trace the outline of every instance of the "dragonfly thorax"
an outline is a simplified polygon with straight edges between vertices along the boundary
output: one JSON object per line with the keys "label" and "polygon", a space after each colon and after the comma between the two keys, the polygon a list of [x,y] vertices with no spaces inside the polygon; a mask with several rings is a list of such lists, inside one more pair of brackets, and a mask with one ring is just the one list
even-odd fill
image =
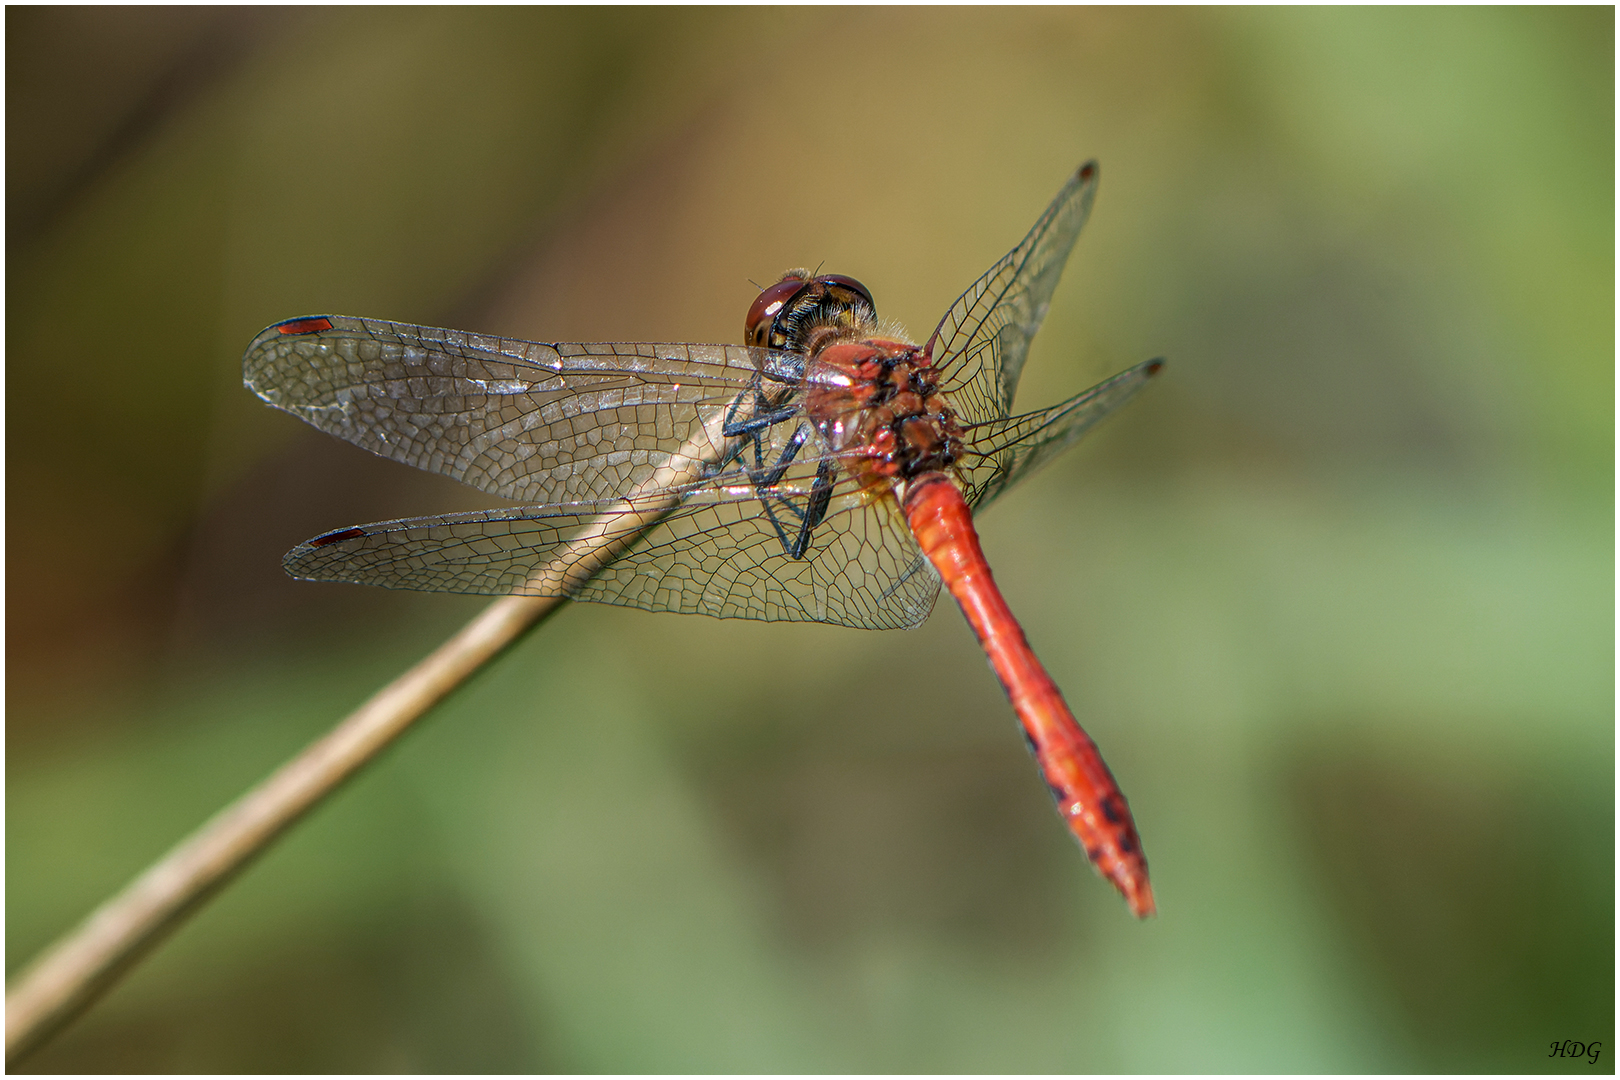
{"label": "dragonfly thorax", "polygon": [[832,343],[813,354],[806,375],[805,411],[829,445],[846,458],[848,468],[863,480],[863,487],[888,486],[909,481],[925,473],[948,472],[963,453],[962,431],[946,398],[938,389],[936,375],[924,350],[912,344],[880,338]]}

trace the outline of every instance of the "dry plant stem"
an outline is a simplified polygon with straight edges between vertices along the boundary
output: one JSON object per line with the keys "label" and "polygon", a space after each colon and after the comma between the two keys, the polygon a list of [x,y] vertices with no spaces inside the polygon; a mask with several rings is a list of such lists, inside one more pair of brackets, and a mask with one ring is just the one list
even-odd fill
{"label": "dry plant stem", "polygon": [[398,737],[434,705],[563,601],[553,597],[506,597],[495,602],[447,642],[369,700],[331,731],[215,816],[33,962],[14,982],[6,997],[6,1059],[9,1066],[82,1011],[171,930],[294,823]]}
{"label": "dry plant stem", "polygon": [[[446,643],[371,698],[326,735],[215,816],[29,965],[9,986],[6,998],[6,1060],[8,1067],[80,1013],[148,951],[271,842],[409,728],[422,715],[564,601],[553,596],[509,596],[496,601]],[[571,592],[609,564],[680,503],[667,493],[697,479],[725,447],[719,415],[619,506],[633,512],[600,516],[529,579],[551,592]]]}

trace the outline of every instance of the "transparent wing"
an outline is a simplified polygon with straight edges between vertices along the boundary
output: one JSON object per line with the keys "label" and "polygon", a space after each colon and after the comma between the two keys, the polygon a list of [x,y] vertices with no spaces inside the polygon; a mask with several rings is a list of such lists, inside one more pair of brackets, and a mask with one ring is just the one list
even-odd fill
{"label": "transparent wing", "polygon": [[[284,565],[293,576],[434,591],[568,596],[650,609],[776,620],[809,620],[872,628],[914,626],[929,614],[940,584],[889,499],[861,492],[798,406],[806,368],[801,355],[734,346],[666,344],[548,344],[345,316],[314,316],[282,322],[261,332],[244,355],[244,382],[267,402],[377,454],[463,481],[486,492],[536,505],[353,527],[316,538],[289,552]],[[1095,191],[1096,167],[1081,167],[1024,240],[954,304],[928,344],[967,428],[967,453],[959,468],[972,505],[982,505],[1033,471],[1132,395],[1158,367],[1145,364],[1050,410],[1008,418],[1019,373]]]}
{"label": "transparent wing", "polygon": [[945,374],[940,387],[950,394],[962,416],[971,423],[982,423],[1008,416],[1030,343],[1041,325],[1067,258],[1090,212],[1098,181],[1097,163],[1087,161],[1069,180],[1021,243],[987,271],[953,304],[929,340],[928,349],[935,365]]}
{"label": "transparent wing", "polygon": [[[912,628],[927,619],[940,583],[889,500],[872,501],[846,481],[839,485],[803,556],[791,557],[761,503],[706,489],[673,506],[657,500],[621,500],[604,507],[588,505],[522,507],[384,522],[341,530],[297,546],[283,560],[287,572],[297,578],[351,582],[417,590],[500,595],[557,595],[652,610],[778,621],[815,621],[871,629]],[[611,562],[598,569],[602,545],[629,544]]]}
{"label": "transparent wing", "polygon": [[1132,399],[1163,366],[1163,361],[1155,359],[1135,366],[1066,401],[1042,410],[976,425],[966,431],[966,453],[957,471],[969,505],[977,510],[1051,461],[1098,423]]}
{"label": "transparent wing", "polygon": [[[259,397],[327,432],[383,456],[464,482],[488,493],[528,503],[560,503],[614,498],[634,490],[681,452],[719,461],[727,454],[722,428],[786,403],[802,379],[803,358],[795,354],[725,345],[540,343],[378,320],[332,315],[287,320],[261,331],[244,354],[244,381]],[[758,423],[753,432],[776,443],[791,437],[792,425]]]}

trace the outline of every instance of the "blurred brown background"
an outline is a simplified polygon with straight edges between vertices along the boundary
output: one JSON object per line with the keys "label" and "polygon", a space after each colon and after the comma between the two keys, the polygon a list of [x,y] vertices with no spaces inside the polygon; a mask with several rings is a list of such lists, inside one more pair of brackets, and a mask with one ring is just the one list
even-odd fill
{"label": "blurred brown background", "polygon": [[980,521],[1011,605],[1130,795],[1152,864],[1161,917],[1138,926],[1066,838],[968,630],[947,602],[914,634],[726,622],[575,605],[537,631],[257,865],[28,1067],[54,1071],[1363,1071],[1611,1071],[1546,1055],[1552,1040],[1614,1041],[1613,10],[114,9],[7,8],[7,967],[14,970],[163,850],[469,617],[483,601],[290,582],[278,559],[297,540],[355,522],[489,505],[489,499],[344,446],[262,406],[240,387],[240,350],[270,321],[334,311],[553,340],[736,340],[756,282],[806,263],[857,276],[918,337],[1029,225],[1081,159],[1101,159],[1101,195],[1026,371],[1019,405],[1039,407],[1150,355],[1168,356],[1168,373],[1123,414]]}

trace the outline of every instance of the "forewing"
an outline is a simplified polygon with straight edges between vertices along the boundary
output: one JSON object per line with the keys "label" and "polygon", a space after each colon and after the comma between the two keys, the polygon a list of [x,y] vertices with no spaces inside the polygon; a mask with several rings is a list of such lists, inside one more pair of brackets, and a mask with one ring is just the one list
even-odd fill
{"label": "forewing", "polygon": [[[916,626],[928,616],[940,583],[890,502],[864,498],[848,480],[838,489],[803,558],[790,557],[758,500],[730,499],[706,490],[668,510],[655,506],[650,529],[645,505],[520,507],[377,523],[339,531],[297,546],[283,560],[287,572],[296,578],[353,582],[414,590],[501,595],[557,595],[652,610],[778,621],[816,621],[875,630]],[[602,570],[590,562],[600,545],[634,541]]]}
{"label": "forewing", "polygon": [[1163,366],[1163,361],[1156,359],[1137,365],[1068,400],[1046,409],[976,425],[966,431],[966,452],[957,470],[969,505],[978,510],[1055,458],[1095,426],[1134,397]]}
{"label": "forewing", "polygon": [[1041,325],[1068,256],[1090,212],[1098,181],[1097,163],[1088,161],[1073,175],[1019,245],[995,264],[954,303],[930,338],[928,349],[935,365],[946,374],[940,387],[948,392],[965,419],[976,424],[1008,416],[1031,341]]}
{"label": "forewing", "polygon": [[791,354],[726,345],[540,343],[369,319],[332,315],[289,320],[261,331],[244,355],[244,381],[259,397],[338,437],[391,459],[454,478],[494,495],[531,503],[585,502],[618,497],[639,488],[678,452],[715,460],[723,456],[718,419],[754,388],[779,396],[788,394],[802,374],[802,358]]}

